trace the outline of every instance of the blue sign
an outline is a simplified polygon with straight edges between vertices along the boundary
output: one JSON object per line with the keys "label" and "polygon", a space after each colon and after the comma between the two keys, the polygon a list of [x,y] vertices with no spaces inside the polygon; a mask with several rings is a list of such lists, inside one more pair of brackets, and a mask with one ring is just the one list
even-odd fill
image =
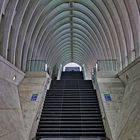
{"label": "blue sign", "polygon": [[104,94],[105,101],[112,101],[110,94]]}
{"label": "blue sign", "polygon": [[32,94],[31,101],[36,101],[38,96],[38,94]]}

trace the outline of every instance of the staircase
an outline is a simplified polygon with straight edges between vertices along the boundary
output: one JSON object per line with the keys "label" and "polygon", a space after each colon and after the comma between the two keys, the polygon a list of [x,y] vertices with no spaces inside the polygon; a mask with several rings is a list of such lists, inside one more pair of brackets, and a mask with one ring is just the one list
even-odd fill
{"label": "staircase", "polygon": [[47,93],[44,104],[37,132],[36,137],[37,140],[71,140],[105,140],[105,132],[102,120],[99,106],[97,98],[96,92],[93,88],[92,83],[92,81],[88,80],[83,80],[83,76],[82,72],[63,72],[61,78],[61,80],[56,80],[52,81],[50,88],[50,89]]}

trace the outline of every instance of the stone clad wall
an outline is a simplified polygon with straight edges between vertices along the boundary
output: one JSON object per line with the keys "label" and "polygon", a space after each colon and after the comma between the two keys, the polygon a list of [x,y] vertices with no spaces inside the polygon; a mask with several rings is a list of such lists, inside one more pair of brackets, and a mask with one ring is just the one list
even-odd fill
{"label": "stone clad wall", "polygon": [[23,78],[24,77],[24,73],[19,70],[7,61],[4,58],[0,57],[0,140],[27,140],[26,137],[24,126],[23,118],[21,109],[17,86]]}
{"label": "stone clad wall", "polygon": [[[31,73],[26,73],[25,77],[21,84],[19,86],[19,92],[21,104],[23,117],[24,121],[27,138],[27,140],[30,140],[35,137],[38,125],[42,105],[44,103],[44,99],[46,94],[46,91],[49,86],[50,82],[50,79],[48,74],[44,72],[29,72]],[[33,101],[31,98],[34,96],[32,95],[37,95],[37,99]]]}
{"label": "stone clad wall", "polygon": [[[10,63],[0,56],[0,140],[30,140],[35,137],[36,131],[38,124],[41,108],[47,88],[49,87],[50,79],[48,74],[46,73],[29,73],[25,74]],[[38,94],[37,100],[35,101],[31,101],[31,98],[32,94]]]}
{"label": "stone clad wall", "polygon": [[118,74],[120,78],[123,82],[125,85],[125,90],[124,94],[123,103],[121,107],[121,109],[119,117],[119,125],[117,126],[116,139],[117,140],[140,140],[140,58],[138,58],[132,63],[126,67],[123,71]]}
{"label": "stone clad wall", "polygon": [[[119,79],[115,77],[114,73],[97,72],[96,86],[95,85],[97,92],[98,98],[100,105],[101,110],[104,124],[106,132],[107,137],[111,140],[114,140],[115,138],[116,130],[118,122],[118,117],[119,115],[122,102],[122,100],[124,92],[124,87],[122,83]],[[108,95],[111,97],[111,101],[105,99],[105,96]]]}
{"label": "stone clad wall", "polygon": [[[135,61],[130,64],[124,69],[115,76],[112,75],[110,71],[107,75],[107,73],[99,73],[98,71],[97,76],[95,82],[96,87],[101,108],[107,136],[109,138],[112,140],[140,140],[140,58],[137,58]],[[112,100],[110,101],[105,101],[104,94],[108,93],[111,95]]]}
{"label": "stone clad wall", "polygon": [[25,137],[24,125],[23,120],[21,108],[18,94],[18,90],[16,86],[17,85],[15,85],[3,80],[4,79],[0,79],[0,140],[26,140]]}

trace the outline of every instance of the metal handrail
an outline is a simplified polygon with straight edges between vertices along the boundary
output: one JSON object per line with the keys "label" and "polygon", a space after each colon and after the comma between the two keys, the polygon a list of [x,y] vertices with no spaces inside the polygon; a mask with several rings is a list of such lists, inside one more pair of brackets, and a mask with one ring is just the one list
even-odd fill
{"label": "metal handrail", "polygon": [[45,69],[46,65],[46,60],[27,60],[26,67],[26,72],[32,72],[30,71],[35,72],[37,71],[38,72],[46,71],[46,67]]}
{"label": "metal handrail", "polygon": [[106,72],[111,71],[117,71],[117,60],[115,59],[108,59],[104,60],[97,60],[97,64],[96,62],[97,66],[97,71],[100,71],[104,72],[108,71]]}

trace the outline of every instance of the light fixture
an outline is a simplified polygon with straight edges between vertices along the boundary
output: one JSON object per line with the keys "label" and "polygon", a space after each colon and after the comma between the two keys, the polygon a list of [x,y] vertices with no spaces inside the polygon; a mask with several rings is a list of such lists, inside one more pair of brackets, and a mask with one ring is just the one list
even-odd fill
{"label": "light fixture", "polygon": [[13,76],[13,81],[17,80],[16,79],[16,75]]}

